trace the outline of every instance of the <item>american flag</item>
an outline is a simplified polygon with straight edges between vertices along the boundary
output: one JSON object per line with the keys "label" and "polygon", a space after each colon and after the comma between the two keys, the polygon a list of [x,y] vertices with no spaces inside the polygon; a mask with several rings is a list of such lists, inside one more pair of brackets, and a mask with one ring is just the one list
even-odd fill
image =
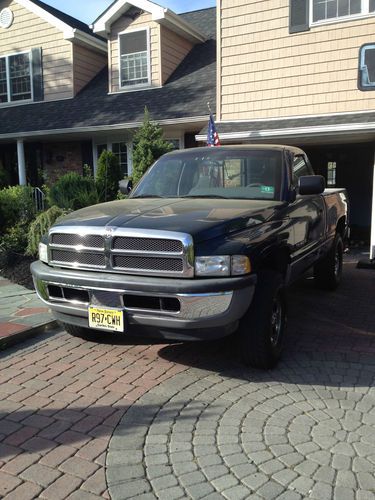
{"label": "american flag", "polygon": [[207,146],[213,147],[217,146],[221,146],[220,140],[219,137],[215,124],[214,119],[212,114],[210,114],[208,130],[207,137]]}

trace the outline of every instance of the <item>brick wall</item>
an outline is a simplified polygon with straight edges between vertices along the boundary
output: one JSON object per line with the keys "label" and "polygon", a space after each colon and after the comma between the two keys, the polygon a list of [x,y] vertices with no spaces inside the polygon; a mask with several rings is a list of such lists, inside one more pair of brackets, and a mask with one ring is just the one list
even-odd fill
{"label": "brick wall", "polygon": [[76,172],[82,175],[83,169],[82,149],[81,142],[70,142],[68,143],[48,143],[44,145],[43,159],[44,169],[47,184],[50,185],[63,175],[69,172]]}

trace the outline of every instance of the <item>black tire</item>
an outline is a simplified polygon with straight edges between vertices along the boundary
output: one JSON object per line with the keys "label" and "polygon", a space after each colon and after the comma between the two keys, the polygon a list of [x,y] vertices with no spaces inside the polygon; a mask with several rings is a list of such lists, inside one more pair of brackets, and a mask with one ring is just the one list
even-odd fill
{"label": "black tire", "polygon": [[241,321],[238,329],[240,353],[245,364],[257,368],[266,369],[270,369],[274,367],[280,359],[282,350],[286,326],[286,296],[283,278],[281,274],[271,270],[265,270],[258,273],[258,281],[252,302],[247,312]]}
{"label": "black tire", "polygon": [[66,330],[66,332],[73,336],[89,340],[89,339],[93,339],[95,334],[88,328],[81,327],[61,322],[62,327]]}
{"label": "black tire", "polygon": [[340,234],[336,234],[333,244],[330,250],[323,260],[318,263],[314,266],[314,274],[316,285],[320,288],[326,290],[335,290],[339,285],[341,281],[343,265],[343,259],[344,247],[341,235]]}

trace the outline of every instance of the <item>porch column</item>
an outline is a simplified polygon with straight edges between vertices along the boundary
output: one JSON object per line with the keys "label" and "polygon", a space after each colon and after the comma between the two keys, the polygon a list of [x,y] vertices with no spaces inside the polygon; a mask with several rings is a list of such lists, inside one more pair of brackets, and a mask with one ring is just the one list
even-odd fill
{"label": "porch column", "polygon": [[24,143],[22,139],[18,140],[17,141],[17,151],[18,169],[19,181],[19,185],[25,185],[27,184],[26,179],[25,156],[24,149]]}
{"label": "porch column", "polygon": [[375,163],[374,161],[373,174],[373,186],[372,203],[372,207],[371,228],[371,232],[370,251],[370,261],[371,261],[375,260]]}

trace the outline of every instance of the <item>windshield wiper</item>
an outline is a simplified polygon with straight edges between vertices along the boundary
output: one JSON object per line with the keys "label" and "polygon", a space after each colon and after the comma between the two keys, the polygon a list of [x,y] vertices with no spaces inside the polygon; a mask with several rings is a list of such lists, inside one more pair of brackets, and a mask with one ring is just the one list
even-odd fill
{"label": "windshield wiper", "polygon": [[143,194],[145,195],[132,196],[131,198],[135,199],[140,198],[164,198],[164,196],[155,195],[151,194]]}
{"label": "windshield wiper", "polygon": [[227,197],[220,195],[183,195],[185,196],[181,196],[181,198],[205,198],[210,199],[208,198],[216,199],[228,199]]}

